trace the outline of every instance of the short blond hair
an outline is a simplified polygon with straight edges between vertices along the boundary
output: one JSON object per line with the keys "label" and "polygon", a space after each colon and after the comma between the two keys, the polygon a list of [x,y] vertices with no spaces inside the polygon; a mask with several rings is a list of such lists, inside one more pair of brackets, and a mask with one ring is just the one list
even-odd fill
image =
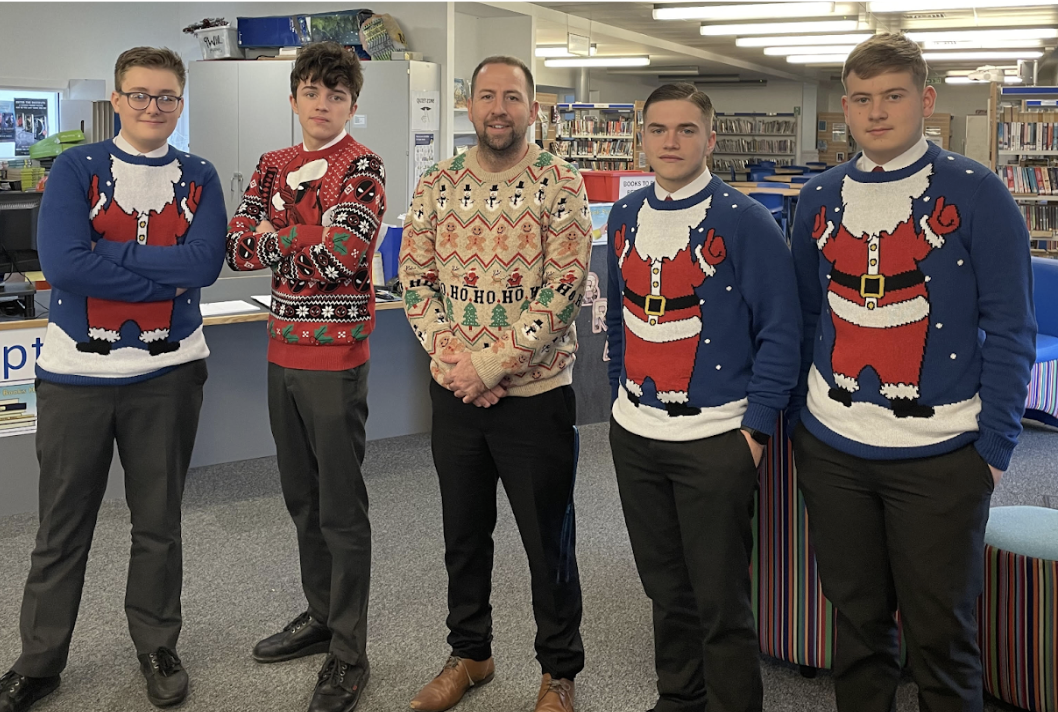
{"label": "short blond hair", "polygon": [[135,47],[124,52],[119,56],[115,65],[115,91],[123,91],[122,85],[125,75],[129,69],[136,67],[167,70],[173,72],[177,79],[182,93],[186,83],[186,71],[182,59],[173,51],[167,48],[141,47]]}
{"label": "short blond hair", "polygon": [[842,83],[847,87],[847,78],[850,73],[855,73],[859,78],[870,79],[884,73],[906,71],[910,73],[917,87],[921,90],[925,88],[928,72],[928,68],[918,44],[909,39],[902,33],[880,33],[856,46],[845,61],[842,76]]}

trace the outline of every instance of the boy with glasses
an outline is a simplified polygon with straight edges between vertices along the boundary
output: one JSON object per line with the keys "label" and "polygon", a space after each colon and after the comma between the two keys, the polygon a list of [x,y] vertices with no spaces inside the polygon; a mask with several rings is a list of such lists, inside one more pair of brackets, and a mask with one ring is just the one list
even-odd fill
{"label": "boy with glasses", "polygon": [[132,540],[125,608],[150,701],[157,706],[179,705],[188,693],[188,678],[175,651],[181,627],[181,496],[196,434],[208,356],[199,306],[199,289],[216,281],[224,256],[224,203],[218,176],[209,162],[166,145],[181,111],[186,72],[178,55],[167,49],[137,47],[118,57],[111,103],[123,122],[120,134],[112,140],[70,149],[55,161],[41,205],[37,251],[51,288],[50,323],[37,365],[37,449],[40,466],[40,524],[21,610],[22,655],[0,681],[0,712],[23,712],[58,687],[67,659],[83,586],[88,554],[116,443],[124,470],[126,498],[132,518]]}
{"label": "boy with glasses", "polygon": [[345,126],[355,112],[364,77],[357,57],[334,42],[309,45],[300,52],[291,74],[291,105],[303,129],[304,144],[264,154],[228,230],[228,263],[235,270],[273,270],[268,358],[268,392],[270,417],[284,499],[297,531],[303,588],[309,608],[279,632],[259,642],[252,653],[257,662],[271,663],[327,652],[309,708],[310,712],[352,712],[369,675],[366,647],[371,545],[367,492],[361,470],[366,439],[369,336],[374,324],[374,299],[369,271],[385,206],[383,160],[348,135]]}

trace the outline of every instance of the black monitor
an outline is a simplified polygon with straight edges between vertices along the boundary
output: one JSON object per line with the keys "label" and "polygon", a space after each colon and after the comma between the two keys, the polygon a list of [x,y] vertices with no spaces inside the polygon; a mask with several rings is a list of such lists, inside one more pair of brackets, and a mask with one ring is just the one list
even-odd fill
{"label": "black monitor", "polygon": [[0,191],[0,275],[17,272],[36,271],[40,270],[36,239],[39,210],[42,192]]}

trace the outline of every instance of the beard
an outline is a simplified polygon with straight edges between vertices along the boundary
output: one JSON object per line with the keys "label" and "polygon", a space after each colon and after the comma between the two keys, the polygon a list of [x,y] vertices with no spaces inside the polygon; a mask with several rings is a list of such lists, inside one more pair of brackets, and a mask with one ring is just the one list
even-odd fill
{"label": "beard", "polygon": [[525,146],[523,139],[528,129],[528,125],[522,126],[512,123],[508,134],[501,136],[489,136],[487,128],[487,122],[479,128],[475,126],[479,150],[483,149],[493,154],[498,158],[505,158],[521,152]]}

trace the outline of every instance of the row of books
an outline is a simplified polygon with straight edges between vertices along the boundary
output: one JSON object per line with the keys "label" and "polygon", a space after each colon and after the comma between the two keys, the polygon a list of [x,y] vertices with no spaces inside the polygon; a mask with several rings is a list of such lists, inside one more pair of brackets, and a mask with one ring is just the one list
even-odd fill
{"label": "row of books", "polygon": [[716,153],[750,153],[773,154],[792,154],[795,149],[795,142],[791,139],[769,139],[747,138],[743,139],[729,138],[717,139],[716,146]]}
{"label": "row of books", "polygon": [[1019,208],[1026,222],[1028,229],[1032,231],[1053,231],[1058,230],[1058,203],[1045,203],[1043,204],[1019,204]]}
{"label": "row of books", "polygon": [[765,134],[783,134],[796,135],[796,120],[770,119],[753,119],[745,117],[718,117],[716,119],[716,130],[718,134],[750,134],[754,133]]}
{"label": "row of books", "polygon": [[631,118],[625,119],[603,119],[602,117],[584,116],[572,120],[559,122],[555,129],[558,136],[599,135],[624,135],[631,136],[634,128],[634,122]]}
{"label": "row of books", "polygon": [[631,158],[633,144],[632,140],[607,140],[576,139],[572,140],[556,141],[552,142],[552,153],[565,158],[587,156]]}
{"label": "row of books", "polygon": [[629,170],[629,162],[608,160],[586,159],[573,159],[572,162],[577,163],[579,167],[588,170],[612,171],[621,170]]}
{"label": "row of books", "polygon": [[1008,166],[998,166],[997,173],[1007,186],[1011,193],[1018,194],[1058,195],[1058,168],[1047,166]]}
{"label": "row of books", "polygon": [[[748,170],[751,159],[747,158],[743,159],[735,158],[713,158],[713,171],[726,171],[732,168],[739,171],[743,171]],[[777,166],[792,165],[792,159],[787,159],[777,158],[775,162]]]}
{"label": "row of books", "polygon": [[997,124],[997,145],[999,150],[1058,151],[1058,122],[1047,122],[1035,121],[1033,122],[1002,122]]}

